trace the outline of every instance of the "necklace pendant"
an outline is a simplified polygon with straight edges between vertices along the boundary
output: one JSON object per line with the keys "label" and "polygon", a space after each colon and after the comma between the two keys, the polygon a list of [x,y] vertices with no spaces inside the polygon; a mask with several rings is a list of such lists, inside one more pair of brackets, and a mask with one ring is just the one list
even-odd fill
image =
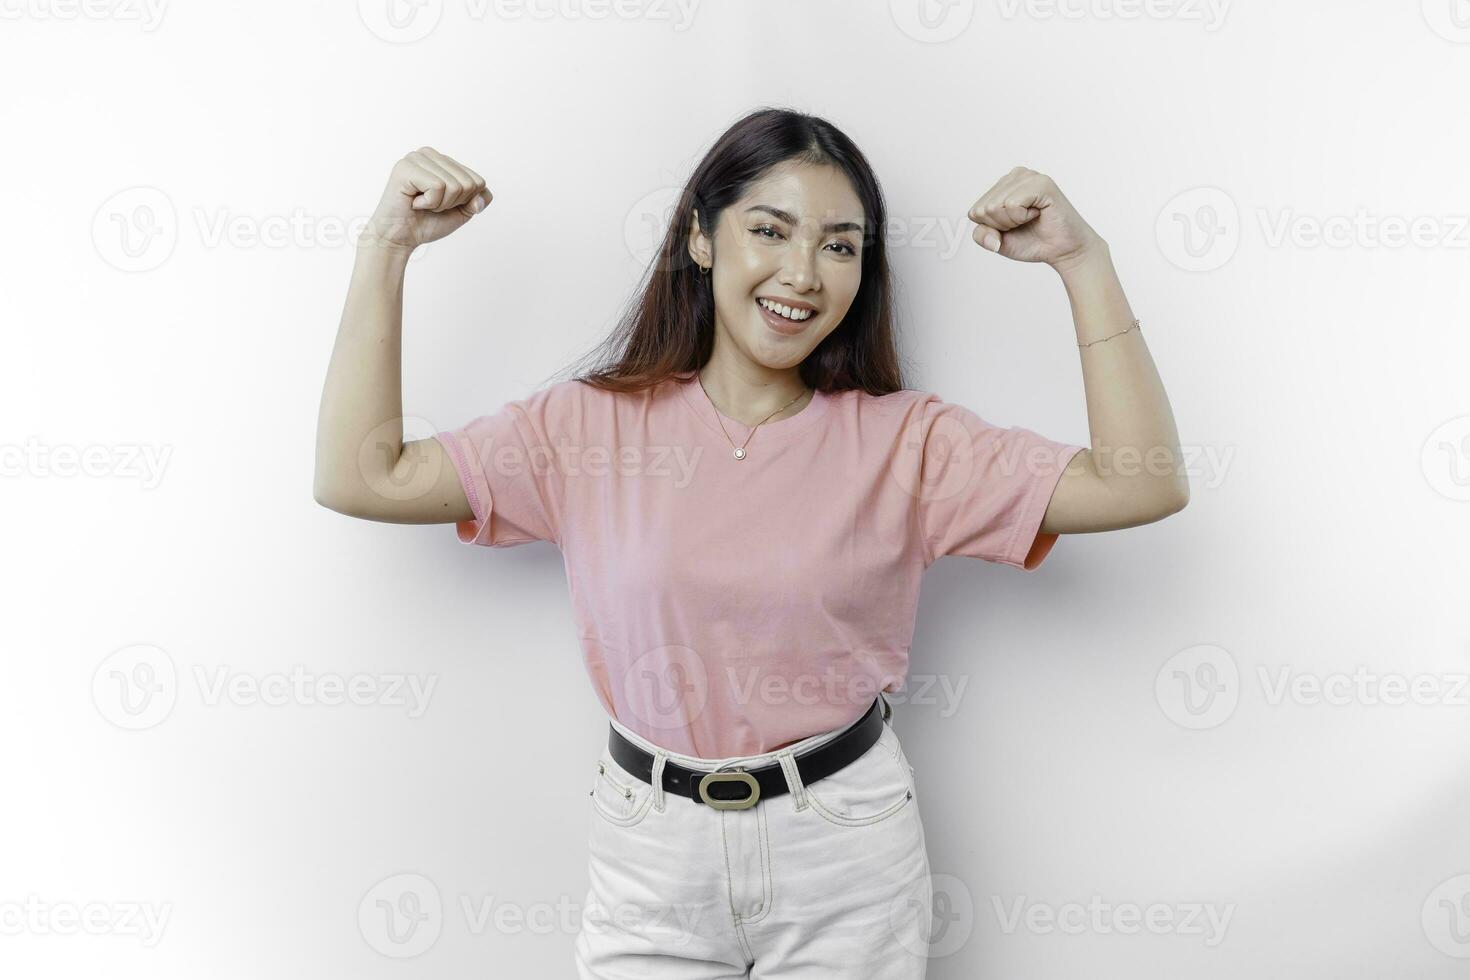
{"label": "necklace pendant", "polygon": [[745,458],[745,451],[743,447],[738,447],[734,449],[733,454],[735,459],[740,460]]}

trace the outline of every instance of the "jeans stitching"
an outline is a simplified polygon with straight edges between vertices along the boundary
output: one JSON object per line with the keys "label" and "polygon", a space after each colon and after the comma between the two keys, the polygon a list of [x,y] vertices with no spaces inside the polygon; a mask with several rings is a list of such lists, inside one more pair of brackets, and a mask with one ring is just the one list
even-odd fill
{"label": "jeans stitching", "polygon": [[[850,827],[868,826],[887,820],[901,811],[913,800],[913,780],[911,774],[907,772],[906,762],[899,757],[898,749],[901,744],[894,733],[891,747],[886,747],[884,753],[891,764],[898,767],[906,789],[906,795],[884,810],[862,817],[853,817],[838,813],[825,805],[817,795],[808,794],[807,801],[818,815],[835,826]],[[885,726],[885,732],[892,732],[892,728]]]}
{"label": "jeans stitching", "polygon": [[725,811],[719,812],[722,846],[725,858],[726,876],[728,904],[737,941],[742,953],[748,964],[755,960],[747,938],[742,927],[742,917],[735,907],[733,891],[733,875],[730,862],[728,840],[726,829],[727,822]]}
{"label": "jeans stitching", "polygon": [[771,859],[772,850],[770,846],[764,809],[756,807],[758,835],[762,854],[763,880],[762,900],[755,913],[748,916],[742,916],[742,922],[758,922],[768,914],[772,904],[773,870]]}
{"label": "jeans stitching", "polygon": [[662,774],[667,755],[659,750],[655,755],[651,776],[654,796],[654,808],[661,813],[666,810],[666,796],[662,783]]}
{"label": "jeans stitching", "polygon": [[737,915],[734,925],[734,928],[739,945],[747,966],[753,965],[755,958],[742,924],[740,919]]}
{"label": "jeans stitching", "polygon": [[612,810],[599,799],[597,791],[602,784],[608,784],[615,788],[619,797],[625,798],[625,787],[621,786],[618,781],[608,776],[600,767],[595,780],[591,799],[600,812],[613,819],[623,819],[627,813]]}
{"label": "jeans stitching", "polygon": [[813,799],[812,806],[815,812],[824,819],[837,826],[850,827],[867,826],[887,820],[902,810],[913,800],[908,795],[897,801],[886,810],[860,818],[849,817],[837,813],[823,806],[819,800]]}
{"label": "jeans stitching", "polygon": [[619,815],[610,812],[593,796],[593,807],[600,817],[613,825],[625,828],[631,828],[641,823],[651,808],[651,797],[647,798],[640,804],[626,815]]}
{"label": "jeans stitching", "polygon": [[[643,798],[641,802],[628,804],[627,812],[619,813],[609,810],[598,798],[594,784],[594,790],[590,795],[593,808],[598,815],[609,823],[624,828],[630,828],[640,823],[647,814],[653,801],[651,789]],[[618,788],[625,794],[630,789],[608,773],[606,763],[600,758],[598,762],[599,769],[596,780],[605,780],[608,784]],[[631,797],[624,796],[625,799],[637,799],[638,792]]]}
{"label": "jeans stitching", "polygon": [[793,753],[788,752],[780,755],[780,761],[788,786],[789,794],[792,798],[793,809],[798,812],[806,807],[805,788]]}
{"label": "jeans stitching", "polygon": [[726,823],[722,810],[720,816],[720,825],[722,848],[725,864],[728,902],[729,910],[737,925],[739,921],[739,914],[735,907],[733,892],[733,874],[731,867],[728,839],[726,831]]}

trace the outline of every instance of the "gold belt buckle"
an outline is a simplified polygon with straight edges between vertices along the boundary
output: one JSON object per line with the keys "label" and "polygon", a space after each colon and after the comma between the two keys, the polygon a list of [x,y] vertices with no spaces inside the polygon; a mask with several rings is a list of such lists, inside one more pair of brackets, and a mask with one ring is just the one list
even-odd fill
{"label": "gold belt buckle", "polygon": [[[751,808],[758,802],[760,794],[760,785],[753,776],[742,770],[728,772],[714,771],[704,775],[699,784],[698,791],[701,799],[713,809],[726,810],[738,810]],[[713,798],[709,794],[707,788],[713,782],[740,782],[750,786],[750,796],[734,800]]]}

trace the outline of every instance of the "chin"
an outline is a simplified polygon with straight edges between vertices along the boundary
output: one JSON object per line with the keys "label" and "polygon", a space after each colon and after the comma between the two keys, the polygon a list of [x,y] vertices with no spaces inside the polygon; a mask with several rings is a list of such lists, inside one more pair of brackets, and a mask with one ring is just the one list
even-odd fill
{"label": "chin", "polygon": [[751,360],[763,367],[772,370],[780,370],[792,368],[802,363],[812,349],[803,344],[799,347],[795,346],[777,347],[763,346],[753,350],[747,346],[746,351]]}

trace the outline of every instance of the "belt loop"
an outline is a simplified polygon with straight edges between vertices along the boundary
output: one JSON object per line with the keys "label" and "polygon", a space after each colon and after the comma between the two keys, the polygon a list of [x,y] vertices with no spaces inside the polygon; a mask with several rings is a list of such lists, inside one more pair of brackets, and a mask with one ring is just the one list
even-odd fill
{"label": "belt loop", "polygon": [[653,788],[653,804],[655,811],[662,813],[666,811],[665,795],[662,777],[665,763],[667,759],[667,752],[660,747],[654,753],[651,775],[651,781]]}
{"label": "belt loop", "polygon": [[794,810],[798,812],[806,807],[806,796],[804,784],[794,757],[794,751],[783,750],[776,753],[783,771],[794,805]]}

